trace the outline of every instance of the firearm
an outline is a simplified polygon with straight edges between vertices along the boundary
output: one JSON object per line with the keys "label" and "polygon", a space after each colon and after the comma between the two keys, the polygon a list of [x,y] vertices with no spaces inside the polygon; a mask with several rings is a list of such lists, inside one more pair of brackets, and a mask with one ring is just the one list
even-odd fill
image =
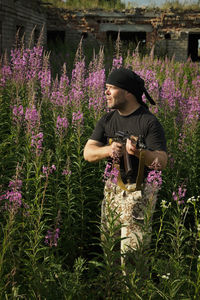
{"label": "firearm", "polygon": [[[135,147],[138,149],[145,149],[147,148],[145,144],[144,137],[145,136],[140,135],[137,137],[132,136],[134,135],[121,131],[117,131],[119,132],[116,132],[114,137],[112,140],[116,142],[118,142],[124,145],[125,147],[127,139],[130,139],[133,144],[137,146]],[[123,155],[124,161],[125,173],[127,178],[129,177],[132,172],[131,155],[125,150]]]}

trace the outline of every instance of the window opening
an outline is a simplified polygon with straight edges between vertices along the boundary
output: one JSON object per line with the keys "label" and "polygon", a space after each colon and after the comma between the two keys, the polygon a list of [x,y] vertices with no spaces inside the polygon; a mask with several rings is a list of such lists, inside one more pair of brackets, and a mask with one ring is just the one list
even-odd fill
{"label": "window opening", "polygon": [[189,34],[188,43],[188,55],[191,59],[191,60],[195,62],[196,61],[200,61],[200,33],[191,33]]}

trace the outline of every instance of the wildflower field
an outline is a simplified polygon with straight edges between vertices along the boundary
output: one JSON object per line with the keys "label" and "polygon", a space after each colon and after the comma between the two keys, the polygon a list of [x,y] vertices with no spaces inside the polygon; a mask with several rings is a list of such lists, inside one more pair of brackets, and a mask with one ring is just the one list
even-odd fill
{"label": "wildflower field", "polygon": [[[0,299],[156,299],[183,300],[200,299],[200,255],[199,251],[200,239],[200,190],[199,186],[200,162],[200,64],[189,61],[179,64],[172,59],[158,59],[151,54],[142,58],[135,52],[126,56],[123,60],[119,56],[113,58],[113,67],[123,66],[130,67],[145,80],[147,90],[158,105],[149,108],[160,120],[165,130],[169,157],[167,167],[162,173],[162,183],[154,216],[151,246],[147,251],[141,245],[135,255],[134,267],[128,273],[124,273],[120,264],[115,264],[120,254],[115,248],[116,243],[115,232],[119,229],[116,223],[116,216],[110,211],[109,222],[110,228],[108,233],[101,232],[106,237],[100,242],[100,215],[104,184],[103,177],[106,162],[91,164],[83,160],[83,148],[97,121],[107,110],[104,92],[105,80],[109,70],[105,68],[103,49],[87,65],[79,47],[74,63],[74,67],[70,75],[64,64],[59,76],[52,77],[49,55],[41,46],[30,49],[13,49],[10,54],[10,59],[2,58],[0,69],[0,219]],[[148,266],[148,274],[144,275],[142,271],[144,264]]]}

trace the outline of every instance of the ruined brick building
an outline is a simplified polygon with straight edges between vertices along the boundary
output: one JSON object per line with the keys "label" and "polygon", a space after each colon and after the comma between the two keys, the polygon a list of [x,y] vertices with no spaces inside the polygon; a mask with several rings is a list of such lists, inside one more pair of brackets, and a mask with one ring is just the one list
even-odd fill
{"label": "ruined brick building", "polygon": [[144,45],[148,48],[155,46],[155,49],[171,57],[174,56],[176,61],[184,61],[190,56],[193,61],[200,61],[200,11],[176,11],[171,9],[166,11],[161,10],[157,8],[153,9],[142,8],[138,8],[120,11],[105,11],[100,9],[92,10],[76,10],[58,9],[46,6],[39,0],[0,0],[0,52],[3,53],[5,49],[10,50],[15,44],[16,32],[20,37],[24,36],[24,41],[26,45],[31,42],[36,42],[42,29],[42,42],[45,46],[48,41],[58,37],[65,43],[79,43],[82,36],[84,41],[95,45],[106,44],[109,39],[115,41],[119,31],[121,40],[132,41]]}

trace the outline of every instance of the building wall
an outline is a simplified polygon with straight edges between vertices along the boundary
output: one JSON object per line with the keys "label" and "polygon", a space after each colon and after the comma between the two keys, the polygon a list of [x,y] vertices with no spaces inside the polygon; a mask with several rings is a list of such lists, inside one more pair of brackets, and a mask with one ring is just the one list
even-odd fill
{"label": "building wall", "polygon": [[73,36],[68,33],[72,30],[77,33],[86,32],[92,36],[101,43],[105,45],[107,41],[107,32],[120,32],[121,35],[125,32],[133,33],[144,32],[146,33],[146,46],[150,49],[154,46],[157,54],[172,56],[178,61],[185,61],[188,57],[188,37],[191,32],[195,32],[200,41],[200,11],[195,11],[181,12],[170,10],[166,11],[162,11],[158,9],[147,10],[143,9],[135,9],[131,10],[117,11],[106,12],[101,10],[91,11],[72,11],[74,12],[60,10],[60,15],[68,25],[66,29],[66,34],[73,42]]}
{"label": "building wall", "polygon": [[[157,52],[170,57],[174,56],[175,60],[180,61],[185,61],[188,57],[188,51],[192,51],[192,45],[189,45],[189,37],[190,33],[195,33],[195,44],[200,38],[200,11],[195,12],[191,11],[183,13],[171,10],[167,11],[163,11],[156,9],[151,10],[139,8],[130,10],[116,11],[104,11],[100,9],[94,10],[74,10],[58,9],[42,6],[39,0],[0,0],[0,53],[7,49],[8,51],[15,45],[16,28],[22,28],[25,33],[25,45],[29,46],[33,30],[36,25],[36,34],[37,38],[43,27],[43,39],[42,43],[46,45],[48,34],[52,37],[56,36],[56,33],[64,33],[64,43],[77,45],[83,37],[83,43],[88,44],[95,47],[99,45],[106,45],[107,41],[108,32],[130,33],[138,37],[140,32],[144,32],[147,35],[145,41],[147,48],[151,49],[154,45]],[[36,41],[36,37],[31,40]],[[191,56],[195,57],[196,53]],[[199,56],[196,60],[200,60]]]}
{"label": "building wall", "polygon": [[[1,41],[0,50],[2,52],[4,52],[6,48],[8,51],[15,46],[16,37],[17,29],[21,29],[20,37],[24,33],[24,38],[25,46],[28,46],[31,40],[32,35],[32,44],[34,41],[34,35],[38,36],[43,28],[44,32],[43,39],[44,44],[46,40],[46,17],[44,13],[38,5],[36,0],[28,0],[30,1],[22,0],[0,0],[0,24],[1,36],[0,43]],[[34,28],[35,32],[33,34]]]}

